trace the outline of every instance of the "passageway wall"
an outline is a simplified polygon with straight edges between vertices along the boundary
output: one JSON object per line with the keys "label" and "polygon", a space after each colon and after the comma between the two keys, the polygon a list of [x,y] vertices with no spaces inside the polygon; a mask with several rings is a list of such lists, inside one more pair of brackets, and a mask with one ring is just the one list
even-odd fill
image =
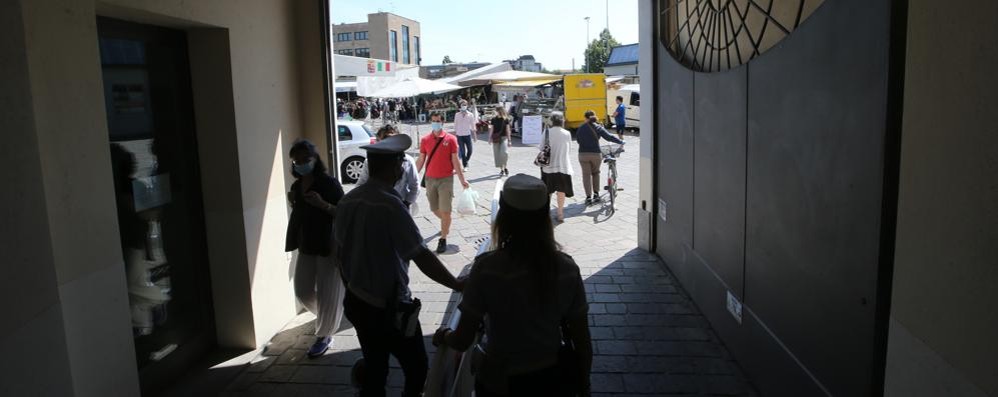
{"label": "passageway wall", "polygon": [[[867,396],[881,393],[886,330],[884,291],[889,287],[890,252],[883,240],[893,241],[892,187],[895,183],[898,122],[891,111],[900,97],[891,80],[899,75],[892,68],[895,4],[889,1],[831,0],[824,2],[797,30],[751,62],[723,72],[698,73],[677,62],[656,36],[654,85],[656,91],[655,216],[656,250],[703,311],[764,396]],[[741,303],[740,320],[728,309]]]}

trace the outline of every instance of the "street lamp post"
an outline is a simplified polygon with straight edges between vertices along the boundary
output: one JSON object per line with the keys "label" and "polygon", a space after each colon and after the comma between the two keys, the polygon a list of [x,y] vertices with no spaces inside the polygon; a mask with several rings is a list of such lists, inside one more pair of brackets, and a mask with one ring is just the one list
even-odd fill
{"label": "street lamp post", "polygon": [[587,54],[590,43],[590,32],[589,27],[590,17],[586,16],[584,19],[587,24],[587,38],[586,45],[584,53],[584,59],[586,66],[586,73],[588,73],[590,68],[590,58],[589,60],[591,54]]}

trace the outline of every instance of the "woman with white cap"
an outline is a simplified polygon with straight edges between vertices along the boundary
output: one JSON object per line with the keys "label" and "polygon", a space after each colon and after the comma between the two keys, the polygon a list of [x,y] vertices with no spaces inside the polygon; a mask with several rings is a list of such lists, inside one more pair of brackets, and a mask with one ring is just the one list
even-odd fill
{"label": "woman with white cap", "polygon": [[559,244],[555,241],[552,221],[548,214],[550,202],[547,186],[536,177],[519,174],[508,179],[504,184],[492,233],[492,251],[476,258],[465,285],[460,308],[462,316],[456,330],[443,328],[434,335],[433,344],[444,344],[460,351],[468,350],[484,320],[485,328],[484,359],[476,375],[476,396],[544,396],[589,395],[589,377],[592,361],[592,350],[588,322],[588,306],[579,269],[571,257],[561,252]]}

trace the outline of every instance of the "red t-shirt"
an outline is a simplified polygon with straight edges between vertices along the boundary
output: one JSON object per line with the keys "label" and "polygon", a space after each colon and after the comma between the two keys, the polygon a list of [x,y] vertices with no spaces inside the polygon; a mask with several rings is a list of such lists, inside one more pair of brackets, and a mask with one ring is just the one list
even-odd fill
{"label": "red t-shirt", "polygon": [[[424,165],[426,172],[426,176],[432,178],[442,178],[452,176],[455,172],[452,161],[452,155],[458,152],[458,142],[454,135],[444,132],[442,138],[438,138],[431,133],[421,139],[420,149],[420,153],[429,160],[429,163]],[[431,159],[430,155],[433,151],[438,139],[443,139],[443,140]]]}

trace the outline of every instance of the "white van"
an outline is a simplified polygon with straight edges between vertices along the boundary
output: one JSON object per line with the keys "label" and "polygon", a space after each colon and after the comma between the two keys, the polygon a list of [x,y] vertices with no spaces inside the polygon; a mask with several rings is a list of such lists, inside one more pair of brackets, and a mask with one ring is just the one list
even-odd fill
{"label": "white van", "polygon": [[623,103],[626,108],[625,117],[625,128],[629,128],[636,129],[640,128],[640,85],[636,84],[622,85],[617,89],[608,89],[607,94],[607,126],[614,123],[612,116],[617,107],[616,100],[617,95],[623,97]]}

